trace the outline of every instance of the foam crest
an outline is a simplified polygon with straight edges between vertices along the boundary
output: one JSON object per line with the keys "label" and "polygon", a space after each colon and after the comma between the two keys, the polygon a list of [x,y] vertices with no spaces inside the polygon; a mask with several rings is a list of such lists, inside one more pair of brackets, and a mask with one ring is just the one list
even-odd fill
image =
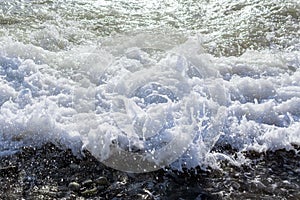
{"label": "foam crest", "polygon": [[[282,53],[248,51],[240,57],[215,57],[203,51],[201,37],[191,37],[187,41],[174,44],[160,51],[161,44],[152,44],[150,52],[145,42],[125,43],[115,48],[115,43],[108,42],[99,47],[92,45],[81,45],[69,50],[51,51],[29,44],[25,44],[7,39],[1,39],[0,70],[0,141],[2,154],[12,153],[24,145],[40,145],[46,142],[52,142],[65,148],[70,148],[79,155],[81,149],[86,148],[97,158],[109,166],[125,171],[138,172],[152,171],[170,165],[177,169],[200,166],[204,168],[208,166],[218,167],[218,162],[225,159],[238,165],[248,161],[242,157],[241,152],[250,150],[261,151],[274,150],[284,148],[288,150],[293,149],[293,145],[300,145],[299,129],[300,105],[299,75],[300,55],[298,51]],[[239,156],[218,152],[212,150],[229,144]],[[128,36],[124,35],[121,39],[117,36],[117,40],[125,41]]]}

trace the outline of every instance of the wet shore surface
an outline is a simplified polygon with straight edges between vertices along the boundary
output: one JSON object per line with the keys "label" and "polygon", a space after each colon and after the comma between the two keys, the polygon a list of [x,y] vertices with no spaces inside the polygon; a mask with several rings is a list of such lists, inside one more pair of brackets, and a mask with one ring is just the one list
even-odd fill
{"label": "wet shore surface", "polygon": [[24,148],[18,153],[14,155],[0,158],[0,199],[120,199],[231,199],[300,199],[300,153],[296,151],[288,151],[280,150],[263,154],[259,154],[254,152],[247,152],[246,157],[251,159],[251,163],[247,165],[239,167],[233,166],[226,162],[222,163],[221,170],[212,170],[205,171],[197,169],[182,172],[165,169],[150,173],[140,174],[131,174],[114,170],[103,165],[87,152],[85,152],[85,157],[78,158],[73,155],[70,150],[62,150],[51,144],[47,144],[39,148],[29,147]]}

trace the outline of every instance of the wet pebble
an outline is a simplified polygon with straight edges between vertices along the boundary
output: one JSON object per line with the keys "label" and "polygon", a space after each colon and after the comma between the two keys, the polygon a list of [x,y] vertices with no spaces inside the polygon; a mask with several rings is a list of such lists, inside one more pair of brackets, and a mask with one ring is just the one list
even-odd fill
{"label": "wet pebble", "polygon": [[85,197],[93,196],[93,195],[97,194],[98,190],[97,187],[94,187],[90,189],[87,189],[81,192],[81,195]]}
{"label": "wet pebble", "polygon": [[82,186],[87,187],[91,186],[93,183],[94,182],[90,179],[88,179],[82,182]]}
{"label": "wet pebble", "polygon": [[71,182],[71,184],[70,182],[68,186],[70,190],[75,191],[79,191],[81,186],[80,185],[79,183],[75,182]]}
{"label": "wet pebble", "polygon": [[98,185],[108,185],[109,183],[106,177],[100,177],[96,179],[95,178],[95,183]]}

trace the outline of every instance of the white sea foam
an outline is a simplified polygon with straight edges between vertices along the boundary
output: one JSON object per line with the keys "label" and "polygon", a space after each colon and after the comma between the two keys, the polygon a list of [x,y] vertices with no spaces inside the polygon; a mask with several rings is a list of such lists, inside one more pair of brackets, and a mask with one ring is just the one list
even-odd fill
{"label": "white sea foam", "polygon": [[[211,151],[215,146],[229,144],[239,152],[250,150],[263,151],[281,149],[293,149],[293,144],[300,145],[299,127],[300,107],[300,55],[299,51],[286,52],[256,51],[248,51],[239,57],[215,57],[204,52],[199,37],[191,37],[186,42],[174,43],[170,46],[161,48],[164,41],[150,46],[143,41],[127,42],[115,44],[113,39],[103,39],[103,46],[81,45],[69,50],[49,51],[33,45],[14,41],[6,37],[1,39],[0,68],[1,83],[0,88],[0,149],[1,155],[14,152],[24,145],[40,145],[46,142],[52,142],[65,148],[71,148],[76,155],[83,148],[90,150],[95,157],[109,165],[119,165],[115,159],[113,163],[107,162],[113,151],[124,150],[128,152],[144,151],[143,158],[146,164],[137,167],[149,167],[149,163],[156,163],[156,167],[165,165],[175,161],[173,167],[217,166],[218,160],[226,159],[237,164],[246,161],[240,153],[237,159],[228,155]],[[118,34],[117,41],[133,41],[133,37]],[[125,165],[115,168],[130,171]],[[153,41],[152,37],[145,33],[145,37]],[[112,147],[118,143],[118,148]]]}

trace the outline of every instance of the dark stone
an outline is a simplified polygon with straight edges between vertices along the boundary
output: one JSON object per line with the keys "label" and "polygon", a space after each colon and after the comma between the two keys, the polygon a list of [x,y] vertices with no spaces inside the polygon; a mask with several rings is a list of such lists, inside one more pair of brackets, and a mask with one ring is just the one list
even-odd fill
{"label": "dark stone", "polygon": [[75,182],[71,182],[71,184],[70,182],[68,186],[70,190],[75,191],[79,191],[81,186],[80,185],[79,183]]}

